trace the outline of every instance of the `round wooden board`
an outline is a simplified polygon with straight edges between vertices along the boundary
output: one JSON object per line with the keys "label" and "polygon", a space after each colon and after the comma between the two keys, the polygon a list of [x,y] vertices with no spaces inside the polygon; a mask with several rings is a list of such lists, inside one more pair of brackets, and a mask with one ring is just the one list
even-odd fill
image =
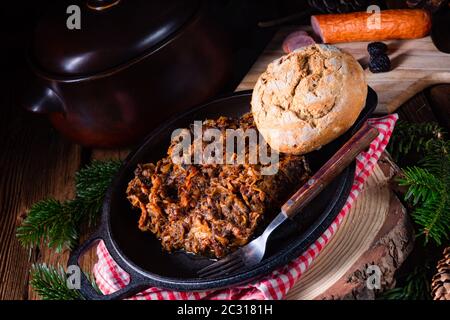
{"label": "round wooden board", "polygon": [[314,261],[312,266],[300,279],[287,295],[286,299],[336,299],[359,298],[363,299],[374,298],[375,292],[366,287],[366,280],[368,275],[366,271],[369,264],[376,264],[382,272],[381,289],[391,288],[394,284],[394,272],[411,251],[413,242],[412,229],[406,211],[389,186],[391,179],[397,172],[395,164],[385,155],[376,166],[373,173],[366,182],[362,192],[334,236]]}

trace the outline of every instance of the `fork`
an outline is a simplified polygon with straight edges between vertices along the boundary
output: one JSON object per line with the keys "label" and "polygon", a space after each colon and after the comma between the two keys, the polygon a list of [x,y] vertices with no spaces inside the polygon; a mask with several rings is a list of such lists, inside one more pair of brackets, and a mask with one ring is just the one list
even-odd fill
{"label": "fork", "polygon": [[203,268],[196,273],[201,278],[214,278],[226,275],[231,274],[243,268],[249,268],[261,262],[264,256],[268,239],[272,232],[278,228],[282,223],[288,219],[292,219],[332,181],[355,159],[358,154],[367,148],[370,144],[378,135],[378,130],[366,121],[362,126],[302,187],[300,187],[297,191],[281,208],[281,212],[274,218],[261,235],[247,244],[226,257]]}

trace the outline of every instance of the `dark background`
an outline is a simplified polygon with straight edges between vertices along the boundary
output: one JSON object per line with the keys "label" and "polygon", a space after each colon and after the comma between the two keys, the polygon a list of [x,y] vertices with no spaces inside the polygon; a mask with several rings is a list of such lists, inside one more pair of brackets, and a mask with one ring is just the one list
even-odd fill
{"label": "dark background", "polygon": [[[258,22],[273,20],[300,12],[308,7],[307,1],[301,1],[283,0],[279,1],[257,0],[213,0],[221,16],[223,24],[233,40],[235,60],[232,80],[223,90],[232,91],[246,73],[277,29],[277,26],[264,28],[258,27]],[[23,63],[22,55],[30,40],[34,24],[42,13],[59,0],[37,0],[26,2],[21,1],[13,2],[5,2],[2,6],[0,14],[0,31],[2,47],[0,59],[3,74],[7,74],[10,80],[18,65]]]}

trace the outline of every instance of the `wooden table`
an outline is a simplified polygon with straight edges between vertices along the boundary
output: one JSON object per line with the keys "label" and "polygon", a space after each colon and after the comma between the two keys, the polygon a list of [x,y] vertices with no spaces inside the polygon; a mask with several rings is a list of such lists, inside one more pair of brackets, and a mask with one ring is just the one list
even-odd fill
{"label": "wooden table", "polygon": [[[50,197],[62,200],[72,197],[74,193],[74,174],[81,167],[94,159],[124,158],[129,150],[91,150],[73,144],[63,138],[51,128],[45,118],[36,117],[17,109],[12,101],[12,94],[0,95],[0,104],[8,107],[1,109],[0,126],[0,135],[1,151],[0,155],[0,299],[33,299],[38,298],[29,287],[29,269],[33,263],[66,264],[67,253],[57,254],[46,248],[26,250],[21,247],[15,236],[15,230],[22,220],[26,211],[34,202]],[[363,269],[367,262],[377,260],[383,267],[401,264],[408,252],[411,242],[411,236],[403,231],[408,229],[406,215],[404,209],[389,187],[389,181],[395,173],[395,166],[386,157],[382,164],[375,169],[375,173],[368,182],[364,193],[360,196],[351,213],[336,236],[316,262],[299,283],[287,296],[292,299],[334,297],[344,286],[348,292],[356,292],[363,282],[366,276]],[[274,40],[238,89],[251,88],[260,71],[261,63],[266,63],[268,53],[273,57],[281,55],[279,48],[283,33],[276,35]],[[95,263],[96,255],[92,252],[84,258],[83,265],[87,270]],[[392,283],[393,267],[390,268],[385,280]],[[348,237],[350,231],[359,226],[363,231]],[[368,237],[371,241],[362,241]],[[372,227],[364,229],[368,224]],[[390,242],[394,238],[399,240]]]}

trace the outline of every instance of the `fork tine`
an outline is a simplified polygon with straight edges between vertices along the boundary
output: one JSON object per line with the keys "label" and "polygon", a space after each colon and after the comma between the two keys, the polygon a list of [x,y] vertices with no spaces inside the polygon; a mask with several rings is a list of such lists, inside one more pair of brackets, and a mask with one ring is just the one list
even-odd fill
{"label": "fork tine", "polygon": [[239,250],[232,253],[224,258],[217,261],[203,268],[196,273],[201,273],[207,271],[211,269],[214,269],[230,262],[234,260],[239,254],[238,255]]}
{"label": "fork tine", "polygon": [[203,277],[206,275],[212,274],[215,273],[220,272],[220,270],[226,269],[234,265],[240,261],[239,257],[235,259],[231,259],[225,263],[224,263],[217,265],[214,263],[211,265],[207,267],[211,267],[206,270],[203,269],[198,272],[198,275],[202,277]]}
{"label": "fork tine", "polygon": [[218,276],[226,274],[232,272],[237,269],[243,266],[244,266],[244,262],[241,259],[237,258],[227,264],[220,267],[209,270],[205,272],[203,272],[199,275],[203,278],[209,278]]}
{"label": "fork tine", "polygon": [[201,275],[212,271],[217,269],[226,267],[228,265],[233,263],[237,260],[240,260],[240,255],[239,250],[235,252],[224,258],[205,267],[198,271],[197,274]]}
{"label": "fork tine", "polygon": [[240,259],[236,259],[234,263],[226,265],[226,267],[215,269],[212,270],[206,273],[202,274],[202,278],[210,278],[217,277],[222,275],[229,274],[235,271],[244,266],[244,262]]}
{"label": "fork tine", "polygon": [[201,277],[205,277],[217,274],[227,270],[230,268],[234,267],[237,264],[241,263],[241,260],[237,258],[238,259],[234,259],[225,264],[212,268],[208,270],[199,272],[199,274]]}

